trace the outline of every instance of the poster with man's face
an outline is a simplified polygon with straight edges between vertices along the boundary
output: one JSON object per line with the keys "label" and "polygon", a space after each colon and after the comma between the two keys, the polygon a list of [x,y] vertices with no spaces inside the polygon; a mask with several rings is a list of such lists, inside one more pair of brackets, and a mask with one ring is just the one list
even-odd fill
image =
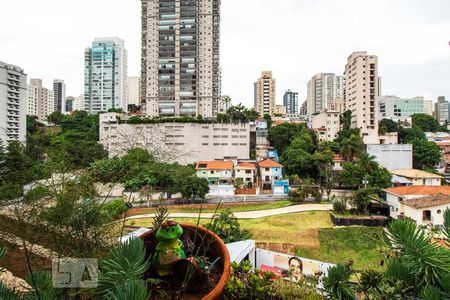
{"label": "poster with man's face", "polygon": [[318,262],[300,258],[296,256],[280,255],[274,255],[274,267],[279,268],[283,270],[288,271],[289,276],[291,276],[293,280],[300,280],[303,276],[308,275],[312,275],[316,273],[321,271],[320,265]]}

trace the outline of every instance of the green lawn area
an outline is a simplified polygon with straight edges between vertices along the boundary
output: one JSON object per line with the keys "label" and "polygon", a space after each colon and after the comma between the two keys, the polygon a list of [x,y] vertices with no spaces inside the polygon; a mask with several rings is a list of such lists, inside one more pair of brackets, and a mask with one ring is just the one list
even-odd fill
{"label": "green lawn area", "polygon": [[[218,209],[216,204],[204,204],[202,210],[204,212],[213,212],[217,210],[219,212],[229,209],[233,212],[253,211],[260,210],[274,209],[279,208],[286,207],[292,205],[292,202],[288,200],[281,200],[283,201],[265,202],[259,202],[237,203],[221,203]],[[167,206],[170,212],[176,213],[185,212],[187,213],[198,212],[201,204],[192,204],[190,205],[179,205]],[[155,208],[137,208],[129,210],[129,215],[144,214],[151,213],[155,212]]]}
{"label": "green lawn area", "polygon": [[365,269],[370,268],[379,270],[382,269],[380,263],[383,257],[380,253],[380,247],[383,243],[382,239],[383,229],[379,227],[341,227],[337,228],[323,228],[319,229],[319,242],[320,246],[317,248],[309,248],[300,246],[296,250],[297,255],[314,259],[326,261],[333,263],[346,262],[353,259],[355,269]]}
{"label": "green lawn area", "polygon": [[[266,243],[275,243],[274,246],[281,244],[287,245],[289,249],[295,249],[297,255],[305,257],[334,263],[341,262],[346,262],[351,259],[354,261],[354,267],[357,269],[364,269],[368,268],[381,269],[379,264],[382,258],[378,248],[382,245],[381,237],[383,230],[382,228],[365,227],[344,227],[334,228],[330,218],[330,212],[322,211],[312,211],[308,212],[302,212],[257,219],[243,219],[239,220],[242,227],[250,231],[257,242]],[[146,227],[151,226],[152,218],[128,220],[126,224]],[[177,218],[177,222],[197,223],[197,219],[193,218]],[[210,222],[208,219],[200,219],[200,225]],[[273,250],[280,251],[276,246]]]}

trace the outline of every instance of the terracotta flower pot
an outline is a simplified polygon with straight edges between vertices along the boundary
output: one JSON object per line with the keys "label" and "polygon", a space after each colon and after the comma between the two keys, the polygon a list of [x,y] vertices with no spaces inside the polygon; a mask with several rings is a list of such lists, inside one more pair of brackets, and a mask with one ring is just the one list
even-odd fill
{"label": "terracotta flower pot", "polygon": [[[187,256],[194,255],[204,255],[214,260],[215,258],[220,257],[220,261],[216,264],[222,268],[222,274],[219,281],[213,289],[201,299],[206,300],[221,299],[226,285],[229,279],[230,273],[230,257],[227,249],[223,241],[213,232],[203,227],[192,224],[184,223],[179,224],[183,229],[184,233],[181,239],[188,250]],[[152,229],[139,237],[144,241],[148,257],[154,252],[154,251],[158,242],[155,233]],[[194,249],[193,253],[189,253],[189,249]]]}

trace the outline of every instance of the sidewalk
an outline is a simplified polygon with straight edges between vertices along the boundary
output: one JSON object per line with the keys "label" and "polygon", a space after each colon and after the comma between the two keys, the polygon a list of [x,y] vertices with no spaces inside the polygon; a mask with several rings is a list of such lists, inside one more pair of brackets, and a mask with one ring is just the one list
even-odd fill
{"label": "sidewalk", "polygon": [[[325,211],[332,210],[332,204],[302,204],[298,205],[294,205],[280,208],[255,211],[237,212],[233,213],[236,218],[241,219],[248,219],[263,218],[267,217],[300,212],[311,211]],[[198,218],[199,214],[197,213],[170,213],[168,217],[175,218]],[[127,218],[127,220],[136,219],[149,218],[153,218],[155,214],[143,214],[132,216]],[[202,213],[200,218],[204,218],[209,219],[213,217],[213,213]]]}

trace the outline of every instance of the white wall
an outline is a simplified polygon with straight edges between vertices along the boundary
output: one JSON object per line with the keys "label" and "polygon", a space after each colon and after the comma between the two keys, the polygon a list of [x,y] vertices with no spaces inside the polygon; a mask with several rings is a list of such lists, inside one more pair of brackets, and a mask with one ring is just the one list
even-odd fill
{"label": "white wall", "polygon": [[[444,221],[443,215],[446,208],[450,208],[450,205],[446,204],[442,205],[432,207],[416,209],[406,205],[402,205],[404,206],[404,215],[409,217],[413,219],[417,222],[418,225],[426,225],[432,223],[430,224],[437,225],[442,225]],[[423,211],[424,211],[427,210],[431,211],[431,222],[429,221],[423,221]],[[440,211],[440,213],[437,212]]]}
{"label": "white wall", "polygon": [[402,169],[412,169],[412,160],[413,150],[411,144],[367,144],[367,153],[371,155],[375,156],[375,160],[381,165],[389,170]]}

